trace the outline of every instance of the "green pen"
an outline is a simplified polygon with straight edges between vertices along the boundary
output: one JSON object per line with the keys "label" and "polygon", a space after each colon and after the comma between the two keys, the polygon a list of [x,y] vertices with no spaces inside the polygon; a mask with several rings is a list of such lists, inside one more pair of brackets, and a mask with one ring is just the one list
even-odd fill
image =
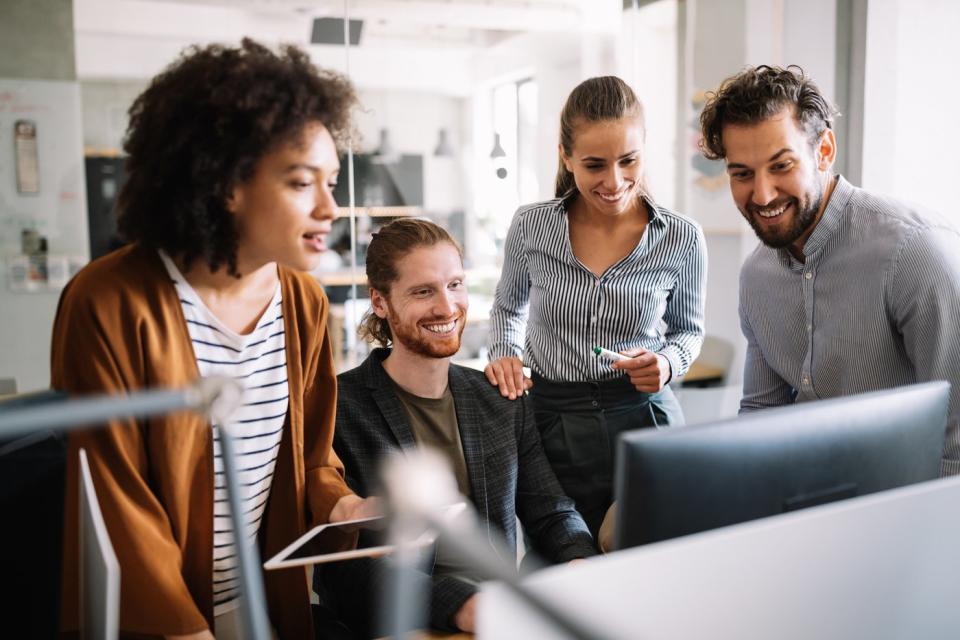
{"label": "green pen", "polygon": [[628,357],[623,355],[598,346],[594,346],[593,351],[594,355],[599,358],[604,358],[612,362],[624,361],[630,359]]}

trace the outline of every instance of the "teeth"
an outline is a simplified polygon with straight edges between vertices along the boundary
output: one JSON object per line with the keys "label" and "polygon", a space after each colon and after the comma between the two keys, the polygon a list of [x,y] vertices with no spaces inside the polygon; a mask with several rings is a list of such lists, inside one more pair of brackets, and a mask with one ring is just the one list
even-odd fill
{"label": "teeth", "polygon": [[758,209],[757,212],[761,217],[768,218],[776,217],[784,212],[788,205],[785,204],[775,209]]}
{"label": "teeth", "polygon": [[620,192],[612,195],[603,194],[598,192],[597,194],[600,198],[606,201],[611,202],[615,201],[621,198],[624,192]]}
{"label": "teeth", "polygon": [[456,326],[456,322],[445,323],[447,324],[433,325],[424,325],[425,328],[430,331],[436,333],[447,333],[453,330]]}

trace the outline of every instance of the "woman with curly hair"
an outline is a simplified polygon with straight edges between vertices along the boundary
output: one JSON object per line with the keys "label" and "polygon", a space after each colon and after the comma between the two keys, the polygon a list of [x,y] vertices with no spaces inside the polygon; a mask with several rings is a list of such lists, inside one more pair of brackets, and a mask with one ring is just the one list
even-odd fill
{"label": "woman with curly hair", "polygon": [[[331,448],[337,391],[330,339],[325,330],[329,304],[318,284],[306,272],[316,267],[337,210],[332,194],[340,165],[335,141],[347,135],[355,91],[343,77],[313,67],[305,53],[290,46],[277,53],[246,39],[240,47],[193,47],[154,80],[132,105],[126,143],[128,179],[119,198],[120,230],[131,244],[89,264],[68,284],[60,300],[52,342],[52,387],[72,393],[125,392],[144,387],[179,387],[203,375],[227,375],[244,382],[244,405],[227,426],[236,438],[247,531],[268,558],[315,524],[370,514],[375,505],[354,495],[344,483],[342,465]],[[63,628],[75,628],[77,617],[77,451],[86,449],[104,518],[121,567],[120,632],[140,636],[223,638],[236,635],[238,582],[234,536],[227,506],[218,436],[206,419],[184,412],[150,420],[116,420],[105,428],[72,435],[69,445],[64,577]],[[307,579],[301,570],[267,574],[265,582],[272,625],[280,637],[313,638]]]}

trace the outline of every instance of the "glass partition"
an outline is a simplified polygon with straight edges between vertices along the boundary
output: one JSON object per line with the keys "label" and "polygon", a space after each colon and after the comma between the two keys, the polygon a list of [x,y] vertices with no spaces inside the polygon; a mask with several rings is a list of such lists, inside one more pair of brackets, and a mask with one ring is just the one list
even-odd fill
{"label": "glass partition", "polygon": [[506,231],[518,205],[552,197],[556,167],[559,112],[570,89],[587,77],[615,73],[634,83],[649,110],[651,175],[659,194],[672,205],[675,199],[677,74],[676,55],[678,0],[499,0],[495,2],[368,0],[317,3],[300,0],[74,0],[78,77],[80,81],[90,209],[99,222],[90,239],[102,252],[116,243],[109,213],[123,177],[121,150],[127,107],[148,81],[188,45],[215,42],[235,43],[247,35],[272,46],[289,42],[306,48],[316,64],[346,73],[357,87],[361,104],[355,115],[356,135],[342,157],[344,167],[336,194],[341,210],[329,251],[314,275],[325,288],[333,305],[332,320],[340,369],[359,363],[368,348],[356,339],[356,325],[368,305],[364,269],[365,251],[372,233],[388,221],[405,216],[425,216],[447,228],[464,247],[472,303],[460,358],[476,366],[483,363],[488,312],[499,273]]}
{"label": "glass partition", "polygon": [[363,272],[365,253],[371,234],[384,224],[401,216],[424,216],[446,228],[463,246],[471,305],[458,361],[481,368],[484,364],[489,312],[502,263],[504,236],[519,205],[553,197],[560,109],[570,89],[588,76],[623,73],[620,42],[626,13],[621,0],[560,0],[447,3],[362,2],[347,1],[340,17],[362,23],[358,40],[336,54],[332,45],[314,45],[310,50],[318,64],[329,66],[341,58],[360,95],[352,175],[355,203],[356,233],[351,244],[347,185],[337,192],[345,220],[339,223],[335,252],[316,273],[334,304],[336,330],[342,338],[341,368],[353,367],[369,349],[355,338],[357,322],[369,305]]}

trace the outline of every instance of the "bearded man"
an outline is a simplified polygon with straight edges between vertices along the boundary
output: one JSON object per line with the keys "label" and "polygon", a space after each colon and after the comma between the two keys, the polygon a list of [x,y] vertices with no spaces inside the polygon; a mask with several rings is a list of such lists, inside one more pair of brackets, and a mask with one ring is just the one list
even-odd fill
{"label": "bearded man", "polygon": [[701,116],[704,156],[725,160],[733,201],[763,243],[746,260],[741,271],[739,309],[741,326],[748,343],[741,412],[798,402],[854,394],[932,380],[947,380],[953,386],[941,471],[942,475],[960,474],[960,339],[960,233],[945,217],[854,186],[832,171],[838,145],[831,125],[837,111],[799,67],[782,68],[762,66],[748,68],[727,80],[710,96]]}
{"label": "bearded man", "polygon": [[[338,376],[338,401],[334,447],[345,466],[347,483],[360,497],[377,494],[379,465],[389,454],[427,445],[443,453],[454,472],[461,494],[471,501],[484,524],[516,547],[518,517],[538,554],[550,562],[567,562],[597,553],[586,524],[560,486],[543,451],[529,399],[511,401],[488,383],[482,372],[452,364],[449,359],[458,351],[467,316],[468,298],[460,248],[444,229],[423,219],[397,219],[374,234],[365,259],[372,308],[362,322],[360,335],[381,345],[359,367]],[[316,572],[315,586],[322,599],[354,633],[363,636],[385,635],[385,622],[378,614],[385,609],[380,600],[389,571],[382,560],[358,560],[325,566]],[[421,577],[430,594],[430,626],[443,631],[473,631],[480,576],[447,552],[441,538],[432,562]]]}

